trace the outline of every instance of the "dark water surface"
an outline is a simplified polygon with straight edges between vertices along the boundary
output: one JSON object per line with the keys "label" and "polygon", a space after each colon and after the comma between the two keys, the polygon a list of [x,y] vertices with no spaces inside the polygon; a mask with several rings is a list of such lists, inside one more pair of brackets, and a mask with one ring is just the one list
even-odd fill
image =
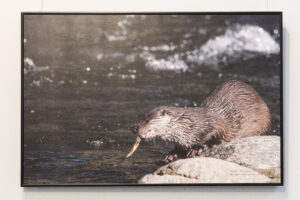
{"label": "dark water surface", "polygon": [[159,161],[172,149],[172,145],[160,143],[143,143],[134,155],[128,159],[123,159],[129,151],[136,137],[131,131],[132,125],[143,118],[144,113],[157,106],[163,105],[176,106],[196,106],[219,84],[227,80],[236,79],[247,82],[257,90],[270,108],[272,119],[272,134],[280,136],[280,51],[279,42],[280,34],[279,17],[274,15],[214,16],[207,15],[199,16],[194,15],[188,16],[165,15],[155,16],[146,15],[128,16],[92,16],[32,16],[26,15],[25,19],[24,58],[24,184],[99,184],[136,183],[139,177],[152,172],[160,166]]}

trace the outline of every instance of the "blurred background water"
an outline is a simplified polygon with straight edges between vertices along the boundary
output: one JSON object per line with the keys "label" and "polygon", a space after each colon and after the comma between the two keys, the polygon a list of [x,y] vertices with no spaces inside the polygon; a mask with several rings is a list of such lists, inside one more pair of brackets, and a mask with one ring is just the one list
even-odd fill
{"label": "blurred background water", "polygon": [[146,112],[159,105],[196,107],[219,83],[233,79],[245,81],[255,88],[266,102],[270,109],[272,118],[272,135],[280,135],[280,27],[278,15],[25,15],[24,24],[24,184],[103,184],[134,183],[144,174],[153,172],[160,165],[159,161],[172,149],[172,145],[160,143],[143,143],[134,155],[128,159],[123,159],[130,149],[136,136],[130,131],[133,124],[141,120]]}

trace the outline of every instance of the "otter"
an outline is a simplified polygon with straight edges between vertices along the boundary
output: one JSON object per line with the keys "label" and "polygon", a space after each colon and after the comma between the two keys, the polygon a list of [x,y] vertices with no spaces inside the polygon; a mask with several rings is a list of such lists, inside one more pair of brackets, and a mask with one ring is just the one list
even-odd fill
{"label": "otter", "polygon": [[153,109],[145,115],[145,119],[133,127],[133,132],[138,135],[137,140],[131,151],[127,156],[128,158],[136,150],[141,140],[149,140],[157,137],[161,139],[175,144],[175,148],[167,155],[163,161],[167,163],[175,160],[179,157],[192,157],[200,155],[204,147],[210,148],[223,142],[228,142],[232,139],[266,134],[270,131],[271,121],[270,113],[268,107],[257,92],[249,85],[241,81],[235,80],[231,80],[220,85],[203,101],[199,107],[189,107],[185,108],[179,107],[161,106]]}

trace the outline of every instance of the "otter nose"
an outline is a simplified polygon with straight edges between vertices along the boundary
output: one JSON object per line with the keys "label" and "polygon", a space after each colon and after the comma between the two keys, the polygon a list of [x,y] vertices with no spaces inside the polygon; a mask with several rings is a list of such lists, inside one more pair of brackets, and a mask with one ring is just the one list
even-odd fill
{"label": "otter nose", "polygon": [[137,132],[138,134],[138,126],[136,125],[132,127],[132,132],[136,134]]}

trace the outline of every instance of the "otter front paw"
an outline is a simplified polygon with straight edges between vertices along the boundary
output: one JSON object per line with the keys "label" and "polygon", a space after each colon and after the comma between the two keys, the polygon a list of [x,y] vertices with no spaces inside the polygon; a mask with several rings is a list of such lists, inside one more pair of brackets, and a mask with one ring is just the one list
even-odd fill
{"label": "otter front paw", "polygon": [[168,154],[163,160],[164,163],[169,163],[174,161],[178,159],[178,155],[174,153],[172,154]]}
{"label": "otter front paw", "polygon": [[186,156],[186,157],[191,158],[196,156],[200,156],[203,151],[204,148],[202,147],[196,147],[198,148],[193,148],[189,150]]}

